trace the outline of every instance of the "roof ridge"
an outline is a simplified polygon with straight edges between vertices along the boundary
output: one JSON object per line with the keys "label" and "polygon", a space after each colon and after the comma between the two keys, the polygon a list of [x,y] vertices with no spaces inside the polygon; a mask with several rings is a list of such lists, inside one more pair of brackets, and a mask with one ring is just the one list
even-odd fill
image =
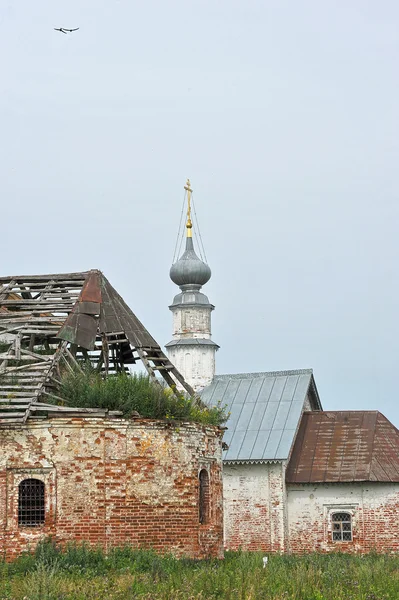
{"label": "roof ridge", "polygon": [[306,374],[313,375],[313,369],[298,369],[296,370],[271,371],[256,372],[236,373],[216,374],[213,379],[225,379],[233,377],[239,379],[237,378],[242,378],[272,376],[276,376],[297,375]]}
{"label": "roof ridge", "polygon": [[4,282],[9,280],[16,281],[23,280],[28,281],[36,279],[48,279],[46,278],[55,279],[60,279],[66,277],[73,278],[79,276],[87,276],[90,272],[94,271],[102,273],[99,269],[89,269],[84,271],[57,273],[33,274],[27,275],[25,274],[9,276],[0,276],[0,282]]}
{"label": "roof ridge", "polygon": [[328,410],[323,409],[322,411],[314,411],[316,410],[308,411],[304,411],[304,414],[318,414],[321,412],[325,414],[325,415],[329,413],[331,414],[346,413],[354,413],[381,414],[385,419],[389,420],[384,414],[377,410],[363,410],[359,409],[353,410],[349,409],[345,410]]}

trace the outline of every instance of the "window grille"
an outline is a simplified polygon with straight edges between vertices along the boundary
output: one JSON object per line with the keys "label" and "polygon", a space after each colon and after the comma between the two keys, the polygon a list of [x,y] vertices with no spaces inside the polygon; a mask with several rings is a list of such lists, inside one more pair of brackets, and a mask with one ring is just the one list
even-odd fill
{"label": "window grille", "polygon": [[332,537],[333,541],[352,541],[352,518],[350,513],[346,512],[340,512],[332,514]]}
{"label": "window grille", "polygon": [[199,474],[199,520],[200,524],[206,524],[208,520],[209,510],[209,477],[207,471],[204,469],[202,469]]}
{"label": "window grille", "polygon": [[18,522],[19,526],[36,527],[45,523],[45,486],[42,481],[35,479],[27,479],[22,481],[19,485],[18,510]]}

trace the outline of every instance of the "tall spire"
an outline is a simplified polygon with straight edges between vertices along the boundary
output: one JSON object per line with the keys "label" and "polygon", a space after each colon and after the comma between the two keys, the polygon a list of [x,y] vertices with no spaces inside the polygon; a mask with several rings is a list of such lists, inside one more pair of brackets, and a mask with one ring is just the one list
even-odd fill
{"label": "tall spire", "polygon": [[188,178],[186,184],[184,188],[187,192],[187,213],[186,230],[187,228],[186,236],[187,238],[192,237],[192,231],[191,210],[191,197],[192,191],[193,191],[191,187],[190,181]]}
{"label": "tall spire", "polygon": [[211,276],[211,271],[208,265],[198,257],[194,249],[192,233],[192,221],[191,217],[192,191],[190,180],[188,178],[184,188],[187,193],[186,244],[185,250],[178,260],[172,264],[170,271],[170,277],[173,282],[180,287],[181,292],[174,297],[173,303],[169,307],[173,314],[173,338],[166,346],[170,360],[180,371],[188,383],[197,391],[201,389],[212,381],[215,373],[215,353],[219,347],[211,338],[211,313],[215,307],[209,302],[208,298],[201,290],[202,286],[208,282]]}

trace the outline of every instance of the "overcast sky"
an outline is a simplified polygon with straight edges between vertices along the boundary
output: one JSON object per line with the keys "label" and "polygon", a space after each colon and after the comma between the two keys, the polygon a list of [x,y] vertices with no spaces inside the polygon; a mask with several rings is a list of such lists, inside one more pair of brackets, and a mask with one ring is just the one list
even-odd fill
{"label": "overcast sky", "polygon": [[[216,308],[213,314],[213,339],[222,347],[217,355],[217,373],[313,368],[324,409],[379,409],[399,427],[398,209],[399,3],[395,1],[169,0],[38,0],[1,0],[0,5],[0,101],[1,271],[3,275],[101,269],[162,346],[173,336],[169,305],[177,290],[169,278],[186,177],[191,178],[203,240],[213,275],[204,290]],[[54,27],[81,28],[70,36],[54,31]]]}

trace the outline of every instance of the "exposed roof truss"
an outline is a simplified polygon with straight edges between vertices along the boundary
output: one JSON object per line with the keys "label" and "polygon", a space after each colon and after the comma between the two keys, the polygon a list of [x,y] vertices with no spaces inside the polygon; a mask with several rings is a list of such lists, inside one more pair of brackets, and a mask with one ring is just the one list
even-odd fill
{"label": "exposed roof truss", "polygon": [[[188,393],[193,394],[192,389],[162,351],[157,343],[100,271],[93,270],[88,272],[50,275],[6,277],[0,278],[0,424],[25,421],[32,414],[46,412],[78,412],[74,409],[46,404],[46,397],[56,395],[62,371],[82,368],[81,364],[87,360],[105,375],[129,370],[129,366],[141,361],[150,377],[159,384],[158,373],[173,390],[179,383]],[[78,409],[93,415],[101,412],[94,409]]]}

